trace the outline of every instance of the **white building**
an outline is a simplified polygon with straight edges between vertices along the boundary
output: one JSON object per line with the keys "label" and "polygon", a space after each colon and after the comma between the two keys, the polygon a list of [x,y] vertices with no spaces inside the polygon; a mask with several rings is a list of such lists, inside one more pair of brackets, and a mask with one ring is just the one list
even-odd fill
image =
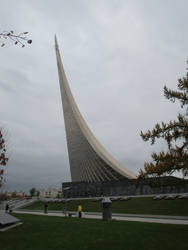
{"label": "white building", "polygon": [[62,192],[61,188],[52,188],[50,187],[46,189],[37,189],[38,192],[39,190],[39,197],[44,198],[57,198],[58,196],[61,197]]}

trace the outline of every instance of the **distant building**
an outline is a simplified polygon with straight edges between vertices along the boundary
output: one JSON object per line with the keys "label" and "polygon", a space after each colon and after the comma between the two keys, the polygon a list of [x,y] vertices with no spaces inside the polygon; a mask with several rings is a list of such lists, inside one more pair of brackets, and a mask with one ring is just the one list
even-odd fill
{"label": "distant building", "polygon": [[24,198],[25,196],[25,192],[21,191],[14,191],[12,192],[9,191],[5,192],[5,193],[8,198]]}
{"label": "distant building", "polygon": [[62,189],[54,188],[50,187],[46,189],[37,189],[37,190],[39,193],[39,197],[42,198],[57,198],[58,196],[60,197],[62,193]]}

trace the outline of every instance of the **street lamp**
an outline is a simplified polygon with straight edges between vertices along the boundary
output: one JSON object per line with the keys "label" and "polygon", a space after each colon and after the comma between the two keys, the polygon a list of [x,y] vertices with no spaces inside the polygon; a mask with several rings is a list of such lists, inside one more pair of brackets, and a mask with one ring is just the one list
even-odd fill
{"label": "street lamp", "polygon": [[[67,195],[66,193],[65,202],[65,206],[63,212],[65,215],[66,217],[67,213]],[[65,190],[69,190],[71,188],[69,187],[65,187],[67,188],[63,188],[63,195],[64,197],[64,192]]]}

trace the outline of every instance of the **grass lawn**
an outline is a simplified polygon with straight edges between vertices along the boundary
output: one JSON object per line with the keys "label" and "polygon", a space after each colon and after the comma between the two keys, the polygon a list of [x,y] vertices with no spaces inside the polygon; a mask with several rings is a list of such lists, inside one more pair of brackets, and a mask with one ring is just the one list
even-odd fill
{"label": "grass lawn", "polygon": [[[112,212],[121,213],[144,214],[167,215],[188,216],[188,200],[183,200],[179,199],[173,200],[154,200],[150,197],[142,197],[140,198],[132,198],[131,200],[127,201],[113,201],[112,204]],[[73,211],[77,210],[77,205],[81,204],[83,208],[83,211],[92,212],[98,212],[102,211],[101,206],[101,202],[95,202],[91,200],[73,200],[75,201],[68,202],[67,208],[68,210]],[[44,204],[41,202],[37,202],[25,208],[28,209],[32,209],[37,210],[44,209]],[[65,205],[63,204],[54,203],[50,203],[48,208],[50,209],[48,210],[62,210]]]}
{"label": "grass lawn", "polygon": [[16,214],[15,216],[19,218],[24,222],[23,225],[5,232],[0,232],[0,250],[59,250],[65,249],[80,250],[87,249],[92,250],[97,249],[101,250],[105,249],[112,250],[110,249],[143,250],[180,250],[187,250],[188,240],[188,226],[180,225],[155,224],[149,223],[127,222],[113,221],[107,222],[100,220],[56,217],[52,217],[35,215],[26,215]]}

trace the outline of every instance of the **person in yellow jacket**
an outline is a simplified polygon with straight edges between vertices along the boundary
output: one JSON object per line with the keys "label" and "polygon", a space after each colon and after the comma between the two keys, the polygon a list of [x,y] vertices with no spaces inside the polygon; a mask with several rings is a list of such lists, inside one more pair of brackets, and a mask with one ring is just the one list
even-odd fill
{"label": "person in yellow jacket", "polygon": [[78,205],[78,217],[81,218],[82,216],[82,206],[80,205]]}

